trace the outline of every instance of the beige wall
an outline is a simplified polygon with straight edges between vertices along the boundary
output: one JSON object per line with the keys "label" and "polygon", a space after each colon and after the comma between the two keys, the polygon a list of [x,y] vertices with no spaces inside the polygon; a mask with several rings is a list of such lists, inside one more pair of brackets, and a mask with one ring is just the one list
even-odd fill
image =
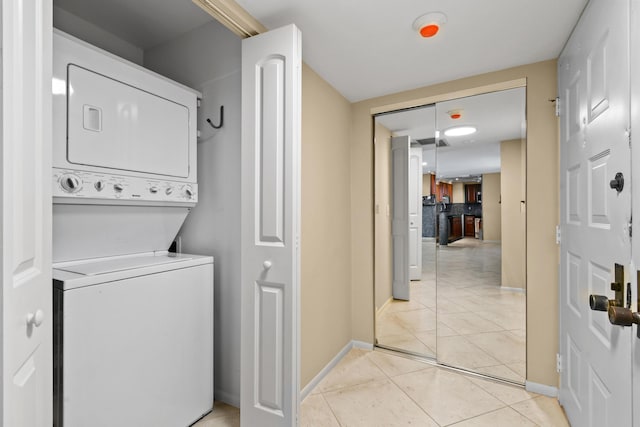
{"label": "beige wall", "polygon": [[429,196],[431,193],[431,175],[429,174],[422,174],[423,178],[422,195],[425,196]]}
{"label": "beige wall", "polygon": [[391,196],[391,164],[390,155],[391,149],[390,144],[391,132],[381,124],[375,123],[375,187],[376,191],[374,212],[375,218],[375,258],[381,261],[375,264],[375,307],[377,311],[392,295],[392,243],[390,210]]}
{"label": "beige wall", "polygon": [[425,104],[481,93],[500,88],[508,88],[526,81],[527,93],[527,185],[528,207],[527,247],[527,379],[532,382],[555,386],[559,383],[555,367],[558,338],[558,312],[548,307],[558,307],[558,249],[555,243],[555,226],[558,222],[559,203],[558,154],[558,128],[553,105],[548,100],[557,97],[556,60],[549,60],[412,90],[359,102],[352,105],[351,164],[351,203],[352,317],[353,339],[373,343],[373,280],[374,268],[373,245],[373,174],[372,113]]}
{"label": "beige wall", "polygon": [[451,203],[465,203],[465,194],[464,183],[454,182],[453,185],[453,189],[452,194]]}
{"label": "beige wall", "polygon": [[502,231],[502,278],[501,285],[505,287],[524,289],[526,281],[525,274],[526,215],[524,202],[525,200],[524,184],[526,180],[523,162],[523,152],[526,148],[525,140],[519,139],[501,142],[501,193],[502,201],[501,205]]}
{"label": "beige wall", "polygon": [[350,147],[349,134],[351,114],[349,102],[305,64],[302,75],[302,189],[301,212],[302,216],[301,233],[301,386],[303,387],[319,373],[352,338],[351,323],[351,232],[350,217],[351,195],[348,183],[350,179]]}
{"label": "beige wall", "polygon": [[492,241],[499,241],[502,239],[501,230],[502,215],[500,202],[501,196],[501,173],[494,173],[492,174],[484,174],[482,181],[482,220],[483,240]]}

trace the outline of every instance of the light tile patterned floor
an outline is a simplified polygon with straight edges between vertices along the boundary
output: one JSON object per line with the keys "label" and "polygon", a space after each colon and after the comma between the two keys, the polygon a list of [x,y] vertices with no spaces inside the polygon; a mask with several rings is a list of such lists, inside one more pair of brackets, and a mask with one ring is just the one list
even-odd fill
{"label": "light tile patterned floor", "polygon": [[[399,426],[434,427],[452,426],[459,427],[513,427],[518,426],[565,427],[569,425],[556,399],[530,393],[519,387],[495,382],[464,374],[377,350],[373,351],[352,349],[302,403],[300,427],[390,427]],[[194,427],[239,427],[239,410],[217,402],[214,412],[198,423]]]}
{"label": "light tile patterned floor", "polygon": [[440,246],[438,250],[438,285],[436,291],[436,277],[434,265],[436,254],[435,239],[423,240],[423,268],[422,281],[411,281],[411,301],[393,300],[380,310],[376,317],[376,335],[379,344],[435,358],[438,350],[438,360],[446,364],[522,383],[526,376],[526,297],[524,293],[501,288],[501,251],[499,243],[483,241],[471,238],[466,238],[445,246]]}

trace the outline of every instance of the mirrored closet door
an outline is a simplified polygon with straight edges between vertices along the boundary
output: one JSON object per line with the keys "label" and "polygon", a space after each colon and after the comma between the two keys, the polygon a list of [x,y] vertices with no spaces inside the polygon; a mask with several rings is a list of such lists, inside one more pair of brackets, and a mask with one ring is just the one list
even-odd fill
{"label": "mirrored closet door", "polygon": [[438,143],[436,172],[438,231],[437,244],[437,359],[440,363],[523,384],[526,377],[526,151],[525,87],[437,103],[436,110]]}
{"label": "mirrored closet door", "polygon": [[397,350],[419,356],[436,358],[436,301],[435,214],[430,177],[435,170],[435,105],[376,116],[375,121],[375,270],[376,339],[378,346]]}
{"label": "mirrored closet door", "polygon": [[377,346],[435,360],[439,363],[522,384],[526,377],[526,158],[525,87],[447,101],[422,107],[386,113],[375,117],[375,334]]}

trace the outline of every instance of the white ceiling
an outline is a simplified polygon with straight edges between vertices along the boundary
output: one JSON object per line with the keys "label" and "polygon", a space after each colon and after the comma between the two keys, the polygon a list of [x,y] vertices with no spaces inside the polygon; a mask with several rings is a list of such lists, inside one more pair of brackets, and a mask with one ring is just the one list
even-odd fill
{"label": "white ceiling", "polygon": [[[395,0],[237,0],[243,7],[268,28],[272,29],[293,22],[302,30],[304,60],[317,72],[352,102],[423,86],[557,57],[588,0]],[[430,11],[441,11],[447,15],[448,21],[434,39],[421,39],[412,28],[412,23],[419,16]]]}
{"label": "white ceiling", "polygon": [[[294,22],[303,32],[303,59],[351,102],[482,73],[557,57],[588,0],[400,0],[236,0],[251,14],[270,29]],[[96,25],[143,49],[153,47],[212,20],[190,0],[54,0],[55,5]],[[421,39],[412,28],[412,23],[419,16],[430,11],[441,11],[447,15],[448,21],[434,39]]]}
{"label": "white ceiling", "polygon": [[[500,142],[515,139],[526,138],[526,123],[525,119],[526,101],[526,92],[524,87],[441,102],[435,105],[377,116],[376,120],[397,136],[406,135],[410,136],[412,141],[434,137],[436,130],[440,133],[439,139],[447,142],[450,146],[437,148],[437,176],[448,179],[459,178],[500,171]],[[432,174],[436,169],[436,151],[432,145],[423,148],[423,172]],[[444,137],[444,131],[452,126],[471,125],[477,128],[477,132],[471,135],[462,137]],[[453,120],[448,113],[453,110],[461,110],[463,117]]]}

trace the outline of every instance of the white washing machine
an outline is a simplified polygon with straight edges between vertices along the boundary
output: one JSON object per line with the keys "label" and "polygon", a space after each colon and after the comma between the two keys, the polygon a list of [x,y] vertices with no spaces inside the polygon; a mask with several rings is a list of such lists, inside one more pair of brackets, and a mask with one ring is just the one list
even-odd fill
{"label": "white washing machine", "polygon": [[54,379],[54,427],[110,426],[157,426],[178,427],[190,425],[213,408],[213,257],[167,253],[167,251],[198,196],[196,173],[197,103],[201,94],[56,30],[53,39],[53,177]]}
{"label": "white washing machine", "polygon": [[144,426],[165,427],[188,426],[211,410],[213,401],[213,258],[180,254],[174,255],[163,252],[58,264],[54,270],[54,300],[56,319],[55,348],[58,352],[54,369],[54,398],[61,400],[55,405],[59,426]]}

